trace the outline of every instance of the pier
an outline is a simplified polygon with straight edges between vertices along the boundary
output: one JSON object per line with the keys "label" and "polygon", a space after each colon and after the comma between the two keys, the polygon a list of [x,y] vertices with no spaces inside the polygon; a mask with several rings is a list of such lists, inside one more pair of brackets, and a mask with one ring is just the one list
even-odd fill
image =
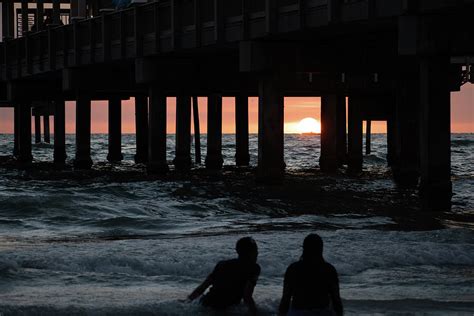
{"label": "pier", "polygon": [[[208,140],[205,167],[211,170],[222,169],[222,97],[235,97],[236,133],[236,166],[249,165],[248,124],[248,98],[258,96],[258,155],[257,178],[264,182],[276,182],[284,176],[284,97],[299,96],[321,97],[321,171],[330,173],[345,165],[350,173],[359,173],[363,166],[363,122],[387,120],[388,160],[395,181],[402,186],[418,187],[421,196],[429,200],[450,199],[452,192],[450,158],[450,92],[459,91],[463,84],[473,83],[474,43],[474,0],[180,0],[134,1],[127,9],[115,10],[109,1],[63,0],[1,0],[3,40],[0,45],[0,106],[14,108],[14,155],[20,164],[29,164],[33,159],[31,149],[32,138],[31,115],[35,117],[35,142],[49,142],[49,116],[54,118],[54,162],[59,165],[65,164],[65,101],[76,101],[76,149],[73,166],[78,169],[91,169],[91,101],[107,100],[109,109],[109,162],[121,161],[121,101],[135,98],[137,140],[135,162],[147,164],[148,173],[161,174],[169,171],[166,157],[166,127],[167,97],[176,97],[176,156],[173,162],[176,169],[185,172],[191,168],[191,111],[193,96],[208,96]],[[366,137],[366,151],[370,153],[370,137]],[[45,139],[41,140],[41,118]]]}

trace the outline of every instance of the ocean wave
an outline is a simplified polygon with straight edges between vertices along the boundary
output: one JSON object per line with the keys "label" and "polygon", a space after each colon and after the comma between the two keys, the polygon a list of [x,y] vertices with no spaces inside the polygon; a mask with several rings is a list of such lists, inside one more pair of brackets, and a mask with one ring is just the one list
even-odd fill
{"label": "ocean wave", "polygon": [[371,155],[366,155],[363,157],[364,161],[364,162],[380,164],[385,163],[387,162],[385,158],[379,156],[374,154],[369,154]]}
{"label": "ocean wave", "polygon": [[[243,304],[229,309],[224,312],[218,312],[210,310],[195,303],[190,303],[177,300],[169,300],[169,301],[141,304],[131,304],[124,301],[122,304],[110,306],[75,306],[72,304],[68,306],[40,305],[28,305],[20,306],[0,304],[0,313],[7,315],[120,315],[206,315],[223,316],[244,315],[248,313]],[[408,299],[406,300],[343,300],[346,315],[375,314],[395,314],[414,315],[419,314],[442,315],[472,315],[474,308],[474,303],[446,301],[448,302],[429,300],[416,300]],[[264,301],[257,301],[257,306],[259,311],[259,315],[277,315],[278,299],[267,299]]]}
{"label": "ocean wave", "polygon": [[12,272],[14,272],[19,268],[16,262],[7,260],[0,260],[0,279],[5,276],[7,276]]}
{"label": "ocean wave", "polygon": [[32,149],[34,150],[39,148],[44,149],[52,149],[54,148],[54,144],[42,142],[40,143],[32,143]]}
{"label": "ocean wave", "polygon": [[451,141],[451,145],[456,148],[457,147],[464,147],[474,145],[474,138],[473,140],[471,135],[471,138],[456,139],[452,139]]}
{"label": "ocean wave", "polygon": [[[31,244],[37,249],[33,253],[28,246],[25,250],[7,251],[0,252],[0,259],[14,264],[19,269],[34,269],[40,271],[58,271],[74,273],[95,273],[110,274],[117,273],[132,276],[168,276],[198,278],[203,277],[212,270],[214,264],[223,258],[236,256],[232,249],[237,236],[223,234],[214,236],[148,239],[108,240],[92,243],[80,243],[74,244],[57,242],[52,244]],[[395,268],[427,266],[442,267],[474,267],[474,246],[472,234],[467,231],[464,237],[458,233],[457,237],[449,236],[448,232],[439,231],[409,236],[401,232],[390,232],[367,231],[363,234],[359,231],[320,232],[326,241],[326,259],[335,265],[342,276],[354,276],[372,269],[380,269],[385,270]],[[299,259],[301,241],[307,233],[303,232],[286,233],[273,232],[269,233],[252,234],[260,245],[259,261],[262,266],[262,275],[268,278],[281,278],[288,264]],[[455,241],[448,241],[452,238],[459,238]],[[431,240],[442,237],[440,241]]]}

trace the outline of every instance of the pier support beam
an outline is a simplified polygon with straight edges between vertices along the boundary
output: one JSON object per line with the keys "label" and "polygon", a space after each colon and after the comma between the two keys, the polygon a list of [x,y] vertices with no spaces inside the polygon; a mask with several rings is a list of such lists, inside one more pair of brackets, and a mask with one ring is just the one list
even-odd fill
{"label": "pier support beam", "polygon": [[347,159],[347,141],[346,106],[346,96],[340,93],[337,98],[336,108],[336,123],[337,133],[336,148],[337,152],[338,166],[340,167],[346,163]]}
{"label": "pier support beam", "polygon": [[179,95],[176,99],[176,156],[173,161],[174,165],[177,170],[186,170],[190,169],[192,163],[191,158],[191,97],[188,95]]}
{"label": "pier support beam", "polygon": [[198,95],[197,97],[196,95],[192,97],[193,115],[194,129],[195,151],[195,163],[199,165],[201,164],[201,138],[200,127],[199,112],[199,108]]}
{"label": "pier support beam", "polygon": [[146,163],[148,160],[148,101],[146,96],[135,96],[135,115],[136,137],[136,153],[134,159],[136,163]]}
{"label": "pier support beam", "polygon": [[259,86],[259,114],[258,149],[258,163],[257,176],[259,180],[271,182],[283,178],[285,166],[284,157],[284,97],[280,89],[278,81],[274,76],[265,76],[260,79]]}
{"label": "pier support beam", "polygon": [[362,171],[363,161],[363,157],[362,153],[363,147],[363,123],[361,114],[361,110],[363,98],[359,96],[352,96],[349,98],[348,119],[348,171],[355,173]]}
{"label": "pier support beam", "polygon": [[74,167],[77,169],[90,169],[93,163],[91,157],[91,100],[89,97],[79,94],[76,100],[76,153],[74,163]]}
{"label": "pier support beam", "polygon": [[366,155],[370,155],[371,153],[371,120],[366,120],[366,141],[365,143]]}
{"label": "pier support beam", "polygon": [[337,113],[339,109],[338,106],[338,95],[334,94],[329,95],[325,95],[321,97],[321,154],[319,162],[320,164],[320,169],[325,172],[333,172],[338,168],[339,164],[337,142],[338,144],[338,117]]}
{"label": "pier support beam", "polygon": [[157,85],[152,85],[149,89],[149,113],[148,136],[148,162],[147,169],[149,174],[155,174],[166,173],[169,169],[166,158],[167,150],[166,142],[167,144],[167,103],[166,96],[162,94]]}
{"label": "pier support beam", "polygon": [[396,159],[396,128],[395,119],[393,115],[391,115],[387,120],[387,165],[390,167],[394,166]]}
{"label": "pier support beam", "polygon": [[222,94],[211,94],[208,98],[208,118],[207,122],[208,126],[207,137],[207,155],[205,160],[205,164],[207,169],[217,170],[221,169],[223,164],[222,151]]}
{"label": "pier support beam", "polygon": [[41,143],[41,117],[39,114],[35,114],[37,115],[34,115],[35,135],[35,144],[37,144]]}
{"label": "pier support beam", "polygon": [[31,108],[30,104],[20,104],[19,107],[19,152],[18,161],[22,163],[28,163],[32,162],[33,157],[32,156],[31,131]]}
{"label": "pier support beam", "polygon": [[107,160],[110,162],[118,162],[124,159],[121,150],[121,138],[122,134],[121,127],[121,101],[118,97],[109,99],[108,110],[108,151]]}
{"label": "pier support beam", "polygon": [[49,144],[50,142],[50,129],[49,114],[48,116],[47,114],[43,116],[43,126],[44,132],[43,130],[44,136],[44,142]]}
{"label": "pier support beam", "polygon": [[242,94],[235,97],[235,110],[236,132],[236,153],[235,157],[237,166],[248,166],[250,162],[249,147],[249,126],[248,105],[249,107],[248,99],[248,95]]}
{"label": "pier support beam", "polygon": [[421,82],[421,93],[420,146],[421,170],[420,193],[422,197],[439,205],[449,203],[452,195],[451,168],[451,162],[450,97],[449,72],[449,60],[442,58],[428,58],[421,61],[421,74],[420,78]]}
{"label": "pier support beam", "polygon": [[61,166],[65,164],[66,156],[65,133],[65,104],[64,100],[56,100],[54,103],[54,162],[56,165]]}
{"label": "pier support beam", "polygon": [[20,125],[20,112],[19,105],[15,103],[14,108],[14,144],[13,155],[14,157],[18,157],[19,153]]}
{"label": "pier support beam", "polygon": [[418,185],[419,173],[419,152],[420,142],[419,133],[420,89],[419,72],[411,70],[419,68],[419,63],[414,63],[402,76],[399,80],[399,86],[396,100],[394,133],[395,139],[395,158],[392,164],[392,169],[394,180],[398,185],[412,187]]}

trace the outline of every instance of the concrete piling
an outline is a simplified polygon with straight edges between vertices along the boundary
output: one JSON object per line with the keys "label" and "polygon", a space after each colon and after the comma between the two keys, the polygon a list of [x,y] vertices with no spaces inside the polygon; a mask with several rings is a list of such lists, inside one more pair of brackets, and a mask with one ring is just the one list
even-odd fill
{"label": "concrete piling", "polygon": [[21,163],[31,163],[33,159],[32,155],[31,132],[31,105],[26,102],[18,106],[19,112],[19,152],[18,161]]}
{"label": "concrete piling", "polygon": [[330,95],[325,95],[321,97],[321,154],[319,162],[321,170],[325,172],[333,172],[339,167],[339,163],[337,147],[338,135],[337,123],[338,119],[337,113],[338,109],[338,94],[332,94]]}
{"label": "concrete piling", "polygon": [[14,107],[14,144],[13,155],[14,157],[18,157],[19,153],[19,149],[20,129],[20,113],[19,104],[15,104]]}
{"label": "concrete piling", "polygon": [[35,144],[37,144],[41,143],[41,117],[39,114],[35,114],[37,115],[34,115],[34,119],[35,135]]}
{"label": "concrete piling", "polygon": [[386,157],[387,161],[387,165],[390,167],[394,165],[396,158],[396,124],[395,119],[393,115],[391,115],[387,120],[387,155]]}
{"label": "concrete piling", "polygon": [[49,144],[50,142],[50,126],[49,115],[47,114],[46,113],[43,117],[43,126],[44,142]]}
{"label": "concrete piling", "polygon": [[249,148],[249,130],[248,97],[246,94],[242,94],[235,97],[235,114],[236,130],[235,134],[236,140],[236,153],[235,157],[237,166],[248,166],[250,161]]}
{"label": "concrete piling", "polygon": [[348,171],[353,173],[357,173],[362,171],[363,159],[362,151],[363,143],[363,123],[361,115],[361,110],[363,99],[361,96],[350,96],[349,100],[348,115]]}
{"label": "concrete piling", "polygon": [[207,154],[206,158],[205,163],[207,169],[216,170],[221,169],[223,164],[222,151],[222,95],[217,93],[213,93],[208,98],[208,117],[207,124],[208,122],[207,145]]}
{"label": "concrete piling", "polygon": [[337,97],[336,110],[336,123],[337,135],[336,146],[338,165],[340,167],[346,163],[347,159],[347,134],[346,111],[346,95],[338,93]]}
{"label": "concrete piling", "polygon": [[371,153],[371,127],[372,123],[371,120],[366,120],[366,132],[365,147],[365,151],[366,155],[370,155]]}
{"label": "concrete piling", "polygon": [[141,95],[136,95],[135,98],[135,116],[136,138],[136,153],[134,157],[135,163],[146,163],[148,160],[148,110],[148,97]]}
{"label": "concrete piling", "polygon": [[[405,80],[400,80],[396,100],[397,104],[395,108],[395,124],[394,128],[395,146],[395,158],[392,164],[392,169],[394,180],[398,185],[403,186],[413,187],[418,184],[419,174],[419,163],[420,155],[419,151],[420,145],[419,131],[420,93],[420,84],[418,71],[404,75]],[[413,68],[416,69],[420,66],[416,63]]]}
{"label": "concrete piling", "polygon": [[54,163],[57,165],[65,165],[66,156],[65,131],[65,104],[64,100],[56,100],[54,103]]}
{"label": "concrete piling", "polygon": [[259,120],[258,143],[258,163],[257,176],[260,181],[276,181],[281,179],[284,175],[285,166],[284,157],[284,97],[281,91],[278,80],[272,76],[264,76],[260,79],[259,86]]}
{"label": "concrete piling", "polygon": [[195,163],[199,165],[200,163],[201,165],[201,145],[200,128],[199,109],[199,105],[198,96],[193,96],[192,99],[193,112],[194,131],[195,159]]}
{"label": "concrete piling", "polygon": [[148,146],[148,158],[147,171],[151,174],[155,174],[166,173],[169,169],[166,158],[167,148],[167,141],[166,137],[167,125],[167,100],[165,95],[160,91],[158,86],[152,85],[149,89],[149,101]]}
{"label": "concrete piling", "polygon": [[108,151],[107,160],[110,162],[118,162],[124,159],[121,150],[121,137],[122,133],[121,128],[121,100],[118,98],[110,98],[108,106]]}
{"label": "concrete piling", "polygon": [[192,164],[191,157],[191,96],[184,94],[177,96],[176,101],[176,150],[175,148],[176,155],[173,161],[176,169],[182,171],[190,169]]}
{"label": "concrete piling", "polygon": [[77,169],[90,169],[93,163],[91,157],[91,99],[88,97],[80,94],[76,100],[76,152],[74,162],[74,167]]}
{"label": "concrete piling", "polygon": [[449,76],[449,60],[446,58],[432,58],[422,59],[420,68],[421,92],[420,145],[421,171],[420,187],[419,188],[421,196],[429,201],[442,204],[449,203],[452,193],[451,170],[451,128]]}

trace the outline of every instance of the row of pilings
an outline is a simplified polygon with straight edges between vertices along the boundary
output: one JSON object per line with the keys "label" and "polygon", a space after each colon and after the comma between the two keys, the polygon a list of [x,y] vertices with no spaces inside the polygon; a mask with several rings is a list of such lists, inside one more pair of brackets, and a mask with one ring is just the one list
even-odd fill
{"label": "row of pilings", "polygon": [[[434,75],[442,70],[439,62],[426,62],[421,68],[424,91],[420,91],[407,75],[394,96],[383,96],[374,102],[386,108],[384,120],[388,121],[388,163],[392,167],[394,178],[401,185],[419,185],[421,194],[429,196],[451,196],[450,161],[450,91],[448,82]],[[320,167],[323,172],[332,172],[346,164],[349,172],[356,173],[363,169],[363,121],[371,119],[370,107],[364,105],[374,103],[372,97],[364,95],[347,96],[340,93],[334,93],[321,96],[321,117],[322,125]],[[284,151],[284,95],[273,79],[264,77],[259,84],[258,94],[259,104],[258,160],[257,177],[264,181],[273,182],[282,178],[285,172]],[[168,172],[166,137],[167,123],[167,97],[157,85],[149,85],[148,94],[135,95],[136,125],[136,149],[135,162],[146,163],[148,172],[153,175]],[[174,165],[177,171],[187,171],[192,167],[191,150],[191,131],[192,95],[182,94],[176,96],[176,143]],[[91,97],[78,92],[76,100],[76,148],[74,163],[75,169],[90,169],[93,164],[91,157]],[[222,151],[222,93],[208,94],[208,122],[207,153],[205,161],[206,169],[220,170],[223,164]],[[15,128],[15,155],[22,164],[32,162],[31,141],[31,104],[23,102],[14,106]],[[235,96],[236,140],[236,164],[241,167],[249,164],[248,95]],[[121,150],[121,98],[109,97],[109,152],[107,157],[108,161],[119,161],[123,158]],[[65,100],[58,99],[52,102],[54,110],[54,163],[63,166],[66,160],[65,139]],[[346,119],[346,98],[348,110]]]}

